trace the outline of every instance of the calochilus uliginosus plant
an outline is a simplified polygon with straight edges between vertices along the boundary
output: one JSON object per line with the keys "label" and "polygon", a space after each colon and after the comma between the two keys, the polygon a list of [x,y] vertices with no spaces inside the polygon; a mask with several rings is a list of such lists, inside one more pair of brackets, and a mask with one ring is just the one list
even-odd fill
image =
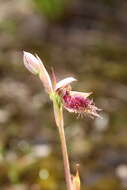
{"label": "calochilus uliginosus plant", "polygon": [[52,72],[53,76],[53,80],[52,81],[43,63],[40,58],[36,55],[34,56],[33,54],[24,51],[23,59],[25,67],[32,73],[40,78],[45,90],[49,96],[49,97],[53,104],[54,115],[57,128],[58,128],[61,144],[63,159],[65,175],[66,184],[67,186],[67,190],[80,190],[80,180],[79,176],[78,167],[77,167],[75,176],[71,175],[69,161],[65,136],[64,127],[63,108],[70,112],[75,113],[79,116],[83,116],[86,115],[92,118],[98,117],[101,118],[101,116],[97,112],[101,110],[97,108],[92,100],[88,98],[91,94],[91,93],[82,92],[74,91],[71,88],[71,83],[77,80],[73,77],[68,77],[62,80],[57,82],[56,79],[54,72]]}

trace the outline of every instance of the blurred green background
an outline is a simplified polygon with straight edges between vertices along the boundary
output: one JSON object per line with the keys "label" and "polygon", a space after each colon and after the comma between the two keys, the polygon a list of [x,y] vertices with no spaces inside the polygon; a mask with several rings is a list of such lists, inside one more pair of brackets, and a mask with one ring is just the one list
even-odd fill
{"label": "blurred green background", "polygon": [[76,171],[74,169],[76,163],[80,163],[81,187],[82,190],[127,190],[127,0],[119,0],[0,0],[0,190],[66,190],[65,185],[62,158],[58,134],[55,124],[52,109],[52,105],[44,91],[43,87],[40,81],[26,70],[23,64],[22,57],[22,50],[38,54],[45,64],[47,69],[51,72],[51,66],[53,66],[58,79],[61,79],[68,76],[73,76],[79,80],[73,84],[73,88],[80,91],[93,92],[92,97],[98,107],[104,109],[101,113],[103,120],[97,119],[93,120],[86,118],[77,120],[75,115],[65,112],[65,128],[71,164],[72,173]]}

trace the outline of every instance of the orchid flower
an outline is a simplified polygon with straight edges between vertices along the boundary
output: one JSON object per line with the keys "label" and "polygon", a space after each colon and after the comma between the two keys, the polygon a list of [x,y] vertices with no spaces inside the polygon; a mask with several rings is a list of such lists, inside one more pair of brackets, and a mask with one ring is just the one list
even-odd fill
{"label": "orchid flower", "polygon": [[93,118],[97,117],[101,117],[100,116],[97,112],[101,110],[97,108],[93,102],[94,101],[87,98],[92,94],[90,93],[86,93],[82,92],[72,91],[71,87],[71,83],[77,80],[73,77],[68,77],[58,82],[56,81],[56,77],[53,71],[52,73],[53,77],[52,81],[47,71],[40,58],[36,55],[35,56],[30,53],[26,52],[24,52],[24,56],[23,58],[25,67],[31,72],[39,77],[42,82],[46,92],[50,95],[49,96],[53,103],[54,113],[56,124],[58,128],[60,137],[63,156],[64,167],[65,171],[65,175],[67,187],[68,190],[80,190],[80,180],[78,172],[78,168],[76,174],[76,175],[71,178],[71,176],[69,162],[67,149],[65,136],[64,131],[63,108],[64,107],[67,111],[75,113],[82,116],[87,115]]}
{"label": "orchid flower", "polygon": [[61,102],[63,106],[67,111],[71,112],[76,113],[81,116],[86,115],[90,116],[92,118],[96,117],[100,117],[100,115],[96,112],[101,110],[97,108],[93,102],[93,100],[90,100],[88,97],[92,94],[90,93],[86,93],[82,92],[72,91],[71,88],[70,84],[75,81],[76,81],[76,79],[72,77],[68,77],[58,82],[56,82],[56,78],[53,72],[54,77],[53,82],[52,82],[50,77],[42,62],[38,56],[37,55],[35,56],[30,53],[26,52],[24,52],[24,64],[29,71],[36,75],[38,75],[42,82],[47,93],[49,94],[51,99],[54,97],[52,96],[57,96],[57,101],[59,98],[59,102]]}

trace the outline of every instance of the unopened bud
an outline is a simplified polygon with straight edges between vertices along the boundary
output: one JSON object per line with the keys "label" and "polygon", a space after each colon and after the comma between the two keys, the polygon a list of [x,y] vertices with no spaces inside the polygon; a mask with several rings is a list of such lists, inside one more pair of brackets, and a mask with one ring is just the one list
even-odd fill
{"label": "unopened bud", "polygon": [[27,69],[34,74],[35,74],[35,75],[40,73],[40,64],[38,60],[38,58],[37,58],[33,55],[30,53],[24,51],[24,57],[23,55],[24,64]]}
{"label": "unopened bud", "polygon": [[24,51],[24,56],[23,58],[25,67],[31,72],[36,75],[38,75],[42,82],[45,88],[46,92],[50,94],[52,91],[52,85],[50,77],[41,60],[37,55],[35,56],[30,53]]}
{"label": "unopened bud", "polygon": [[72,186],[73,188],[71,189],[76,190],[80,190],[80,180],[79,173],[78,168],[79,170],[79,164],[77,164],[76,167],[76,175],[74,176],[72,176]]}

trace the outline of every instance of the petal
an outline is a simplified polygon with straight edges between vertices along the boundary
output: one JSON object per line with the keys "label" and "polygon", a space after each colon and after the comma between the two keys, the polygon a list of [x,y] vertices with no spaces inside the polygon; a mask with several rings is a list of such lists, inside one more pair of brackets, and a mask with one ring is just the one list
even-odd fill
{"label": "petal", "polygon": [[86,98],[92,94],[92,92],[87,93],[83,92],[74,91],[70,91],[70,95],[75,96],[81,96],[85,98]]}
{"label": "petal", "polygon": [[58,90],[59,88],[63,88],[73,82],[77,80],[76,79],[72,77],[68,77],[60,81],[56,84],[55,90]]}

